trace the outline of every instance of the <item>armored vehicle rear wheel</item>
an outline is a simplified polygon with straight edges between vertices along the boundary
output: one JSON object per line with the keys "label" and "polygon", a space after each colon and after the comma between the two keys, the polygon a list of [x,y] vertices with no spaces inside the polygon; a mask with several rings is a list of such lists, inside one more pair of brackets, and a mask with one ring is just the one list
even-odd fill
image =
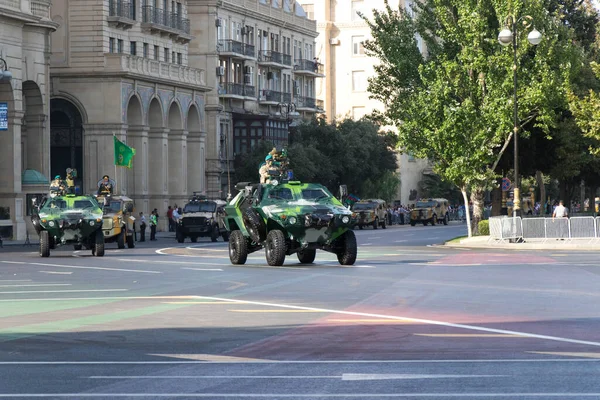
{"label": "armored vehicle rear wheel", "polygon": [[353,231],[347,231],[336,240],[338,247],[337,256],[338,260],[341,265],[352,265],[355,263],[357,256],[357,246],[356,237]]}
{"label": "armored vehicle rear wheel", "polygon": [[383,220],[381,225],[382,229],[386,229],[387,225],[387,223],[385,217],[384,220]]}
{"label": "armored vehicle rear wheel", "polygon": [[217,242],[219,234],[219,229],[216,225],[212,227],[211,234],[211,241],[213,242]]}
{"label": "armored vehicle rear wheel", "polygon": [[41,257],[49,257],[50,253],[50,239],[48,231],[46,231],[42,230],[41,232],[40,230],[40,250],[39,252]]}
{"label": "armored vehicle rear wheel", "polygon": [[377,229],[379,224],[379,220],[378,218],[374,218],[376,219],[374,220],[372,225],[373,229]]}
{"label": "armored vehicle rear wheel", "polygon": [[82,244],[75,244],[74,246],[74,250],[77,251],[82,250],[82,246],[83,248]]}
{"label": "armored vehicle rear wheel", "polygon": [[122,230],[121,231],[117,237],[117,241],[118,249],[124,249],[125,247],[125,232],[126,231]]}
{"label": "armored vehicle rear wheel", "polygon": [[286,248],[285,237],[282,231],[278,230],[274,230],[269,232],[266,239],[265,248],[267,263],[271,266],[280,266],[284,264],[286,253],[285,255]]}
{"label": "armored vehicle rear wheel", "polygon": [[249,208],[244,211],[243,216],[243,221],[248,232],[251,238],[254,242],[259,243],[265,240],[265,236],[266,228],[264,221],[256,211],[250,208]]}
{"label": "armored vehicle rear wheel", "polygon": [[176,239],[178,243],[184,243],[185,238],[183,234],[179,228],[177,228],[176,231]]}
{"label": "armored vehicle rear wheel", "polygon": [[412,221],[411,220],[410,225],[414,227],[416,224],[416,222]]}
{"label": "armored vehicle rear wheel", "polygon": [[424,226],[427,226],[427,222],[428,223],[426,220],[422,222]]}
{"label": "armored vehicle rear wheel", "polygon": [[191,236],[190,238],[191,242],[196,243],[198,239],[196,236]]}
{"label": "armored vehicle rear wheel", "polygon": [[95,237],[95,241],[93,249],[93,254],[98,257],[103,257],[105,252],[104,242],[104,238],[103,234],[101,230],[98,230]]}
{"label": "armored vehicle rear wheel", "polygon": [[443,220],[443,224],[446,225],[448,225],[449,221],[449,216],[450,215],[446,214]]}
{"label": "armored vehicle rear wheel", "polygon": [[431,222],[432,226],[434,226],[438,224],[437,216],[435,215],[433,215]]}
{"label": "armored vehicle rear wheel", "polygon": [[130,235],[126,237],[127,245],[128,248],[134,248],[135,246],[134,236],[132,235]]}
{"label": "armored vehicle rear wheel", "polygon": [[230,236],[229,232],[225,231],[222,233],[222,237],[224,242],[228,242],[230,238]]}
{"label": "armored vehicle rear wheel", "polygon": [[229,244],[229,254],[230,260],[234,265],[238,265],[245,264],[248,254],[248,242],[241,231],[237,230],[231,233]]}
{"label": "armored vehicle rear wheel", "polygon": [[305,249],[298,252],[297,255],[299,262],[303,264],[308,264],[313,263],[316,257],[316,250],[314,249]]}

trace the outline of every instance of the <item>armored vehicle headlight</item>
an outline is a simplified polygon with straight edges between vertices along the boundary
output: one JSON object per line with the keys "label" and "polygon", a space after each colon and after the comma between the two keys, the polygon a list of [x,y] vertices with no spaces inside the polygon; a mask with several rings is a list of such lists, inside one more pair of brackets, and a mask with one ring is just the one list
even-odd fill
{"label": "armored vehicle headlight", "polygon": [[54,227],[55,226],[55,222],[53,221],[49,221],[49,225],[50,227]]}
{"label": "armored vehicle headlight", "polygon": [[102,218],[98,218],[97,217],[96,222],[101,222],[102,220]]}
{"label": "armored vehicle headlight", "polygon": [[93,220],[92,219],[89,223],[90,226],[94,226],[95,225],[95,221]]}
{"label": "armored vehicle headlight", "polygon": [[345,224],[347,224],[349,221],[351,219],[347,216],[343,216],[342,218],[342,222]]}
{"label": "armored vehicle headlight", "polygon": [[297,220],[296,217],[292,216],[288,218],[288,220],[290,224],[296,224]]}

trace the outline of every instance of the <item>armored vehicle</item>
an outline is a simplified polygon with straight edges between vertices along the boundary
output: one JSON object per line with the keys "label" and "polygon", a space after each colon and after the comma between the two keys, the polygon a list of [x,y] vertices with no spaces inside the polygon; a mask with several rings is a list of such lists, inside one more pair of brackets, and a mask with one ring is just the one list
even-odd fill
{"label": "armored vehicle", "polygon": [[209,200],[204,196],[194,193],[189,202],[184,206],[182,214],[177,221],[176,230],[176,238],[179,243],[183,243],[186,237],[189,237],[192,242],[197,242],[198,237],[210,237],[213,242],[217,241],[220,235],[224,241],[229,241],[229,233],[225,227],[223,220],[223,210],[226,202],[222,200]]}
{"label": "armored vehicle", "polygon": [[82,196],[67,194],[44,199],[38,208],[36,204],[32,221],[33,225],[40,237],[40,257],[49,257],[50,251],[58,246],[72,244],[76,250],[80,250],[84,247],[92,250],[92,254],[100,257],[104,255],[104,237],[102,231],[102,210],[94,196]]}
{"label": "armored vehicle", "polygon": [[116,242],[119,249],[124,249],[126,243],[128,248],[135,248],[134,231],[134,223],[135,219],[132,217],[133,209],[133,200],[125,196],[114,196],[108,195],[106,196],[98,196],[98,200],[99,204],[103,205],[103,216],[102,227],[105,243],[112,243]]}
{"label": "armored vehicle", "polygon": [[356,224],[361,230],[366,226],[372,226],[375,230],[380,226],[384,229],[386,229],[386,217],[387,207],[384,200],[376,199],[368,199],[364,200],[361,200],[355,203],[352,207]]}
{"label": "armored vehicle", "polygon": [[336,254],[340,265],[354,265],[357,255],[357,246],[355,234],[352,230],[352,213],[322,185],[313,183],[302,183],[298,181],[291,181],[279,183],[275,178],[271,183],[259,184],[239,183],[235,188],[240,191],[225,208],[225,225],[230,233],[229,248],[230,261],[234,264],[245,264],[248,255],[265,247],[267,263],[271,266],[282,266],[287,255],[297,254],[300,263],[312,263],[316,256],[316,250],[322,250]]}
{"label": "armored vehicle", "polygon": [[419,221],[425,226],[429,223],[434,226],[439,223],[448,224],[449,220],[448,208],[449,204],[448,200],[441,198],[435,199],[422,199],[417,202],[414,209],[410,213],[410,222],[411,226],[415,226]]}

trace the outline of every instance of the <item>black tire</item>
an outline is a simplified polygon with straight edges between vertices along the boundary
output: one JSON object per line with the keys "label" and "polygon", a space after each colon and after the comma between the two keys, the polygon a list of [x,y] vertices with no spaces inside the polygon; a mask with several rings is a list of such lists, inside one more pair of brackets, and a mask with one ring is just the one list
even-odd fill
{"label": "black tire", "polygon": [[341,265],[352,265],[355,263],[357,256],[357,246],[356,237],[353,231],[347,231],[337,239],[338,243],[338,247],[337,256],[338,260]]}
{"label": "black tire", "polygon": [[212,227],[211,234],[211,241],[213,242],[217,242],[219,235],[219,229],[216,225]]}
{"label": "black tire", "polygon": [[75,244],[74,246],[74,250],[77,251],[82,250],[82,246],[83,248],[82,244]]}
{"label": "black tire", "polygon": [[282,231],[278,230],[273,230],[268,233],[265,244],[265,249],[266,259],[269,266],[280,266],[284,264],[286,253],[286,248],[285,237]]}
{"label": "black tire", "polygon": [[374,230],[378,229],[379,221],[378,217],[377,219],[376,217],[372,224],[372,226]]}
{"label": "black tire", "polygon": [[98,230],[96,234],[93,250],[93,254],[98,257],[103,257],[105,253],[104,238],[103,234],[101,230]]}
{"label": "black tire", "polygon": [[50,255],[50,239],[48,231],[46,231],[42,230],[41,232],[40,230],[40,246],[39,253],[41,257],[49,257]]}
{"label": "black tire", "polygon": [[181,229],[177,228],[176,229],[176,239],[178,243],[184,243],[185,237],[181,231]]}
{"label": "black tire", "polygon": [[235,265],[241,265],[245,264],[248,254],[248,241],[241,231],[237,230],[232,232],[231,232],[229,244],[229,255],[231,263]]}
{"label": "black tire", "polygon": [[425,220],[422,222],[424,226],[427,226],[428,222],[429,221]]}
{"label": "black tire", "polygon": [[361,230],[363,229],[363,225],[358,225],[360,231]]}
{"label": "black tire", "polygon": [[443,224],[446,225],[448,225],[449,221],[449,216],[450,215],[446,214],[443,220]]}
{"label": "black tire", "polygon": [[127,247],[129,248],[133,248],[135,247],[135,243],[133,234],[126,237]]}
{"label": "black tire", "polygon": [[260,216],[256,211],[251,208],[249,208],[244,211],[243,216],[243,221],[250,237],[255,243],[259,243],[263,242],[266,238],[266,228],[264,220]]}
{"label": "black tire", "polygon": [[222,237],[224,242],[228,242],[230,238],[230,235],[228,231],[224,231],[222,234]]}
{"label": "black tire", "polygon": [[122,228],[121,231],[117,237],[117,241],[118,249],[124,249],[125,247],[125,232]]}
{"label": "black tire", "polygon": [[305,264],[309,264],[313,263],[316,257],[316,250],[314,249],[303,249],[305,250],[298,251],[297,254],[298,259],[300,263]]}
{"label": "black tire", "polygon": [[435,215],[432,216],[431,223],[432,226],[436,226],[438,223],[437,215],[433,214]]}
{"label": "black tire", "polygon": [[49,243],[49,247],[51,250],[56,248],[56,242],[54,238],[52,237],[50,237]]}
{"label": "black tire", "polygon": [[381,225],[382,229],[386,229],[387,225],[386,219],[384,219]]}
{"label": "black tire", "polygon": [[196,243],[198,239],[198,237],[196,236],[190,236],[190,238],[191,242]]}
{"label": "black tire", "polygon": [[416,227],[416,222],[412,221],[411,220],[410,225],[414,227],[415,225]]}

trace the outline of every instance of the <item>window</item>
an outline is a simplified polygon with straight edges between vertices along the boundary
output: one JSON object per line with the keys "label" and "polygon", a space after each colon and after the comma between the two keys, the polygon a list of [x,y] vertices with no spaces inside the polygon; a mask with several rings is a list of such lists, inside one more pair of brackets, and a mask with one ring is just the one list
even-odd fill
{"label": "window", "polygon": [[154,59],[158,61],[159,61],[160,55],[160,47],[156,45],[154,45]]}
{"label": "window", "polygon": [[109,53],[115,53],[116,50],[115,45],[116,39],[111,37],[110,39],[109,37]]}
{"label": "window", "polygon": [[117,53],[123,53],[123,41],[122,39],[118,39],[117,44]]}
{"label": "window", "polygon": [[364,40],[364,36],[353,36],[352,39],[352,54],[355,56],[360,56],[364,55],[364,48],[363,44]]}
{"label": "window", "polygon": [[351,20],[354,21],[361,21],[362,19],[359,15],[358,13],[360,12],[362,13],[364,9],[364,1],[362,0],[353,0],[351,4]]}
{"label": "window", "polygon": [[180,65],[184,64],[183,63],[183,54],[181,53],[177,53],[177,63]]}
{"label": "window", "polygon": [[135,41],[131,41],[133,42],[130,42],[130,54],[135,56],[136,54],[137,56],[137,43]]}
{"label": "window", "polygon": [[164,48],[164,62],[167,62],[168,64],[169,60],[170,50],[168,48]]}
{"label": "window", "polygon": [[354,121],[359,120],[364,116],[366,115],[366,111],[364,106],[360,106],[356,107],[353,107],[352,110],[352,117]]}
{"label": "window", "polygon": [[176,58],[176,53],[173,51],[172,50],[171,57],[171,62],[174,63],[175,63],[177,59]]}
{"label": "window", "polygon": [[303,4],[302,7],[306,13],[307,19],[314,20],[315,20],[314,13],[314,4]]}
{"label": "window", "polygon": [[143,56],[144,58],[148,58],[149,54],[149,47],[148,43],[143,43]]}
{"label": "window", "polygon": [[353,71],[352,74],[352,90],[355,92],[362,92],[366,91],[367,87],[367,81],[365,71]]}

